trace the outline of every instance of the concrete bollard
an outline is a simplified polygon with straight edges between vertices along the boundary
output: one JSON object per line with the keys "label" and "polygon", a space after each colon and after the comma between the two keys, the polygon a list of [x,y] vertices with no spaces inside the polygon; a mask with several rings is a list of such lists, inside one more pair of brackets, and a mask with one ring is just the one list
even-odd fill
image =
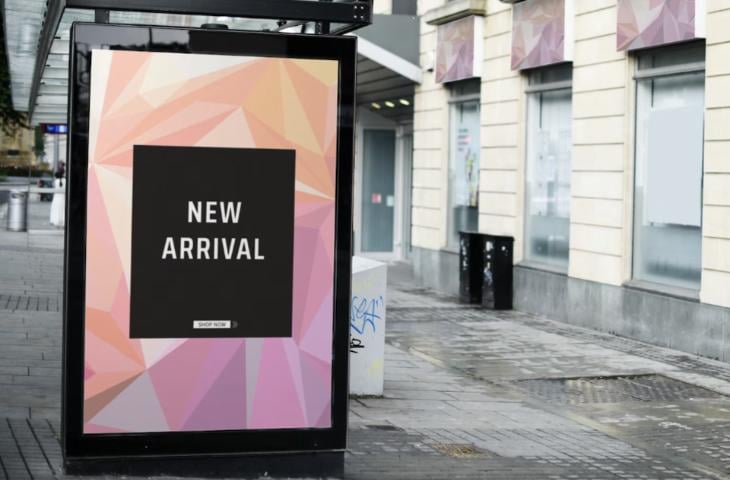
{"label": "concrete bollard", "polygon": [[365,395],[382,396],[384,384],[384,355],[386,312],[387,264],[361,257],[354,257],[352,265],[352,293],[350,317],[350,393],[354,395]]}

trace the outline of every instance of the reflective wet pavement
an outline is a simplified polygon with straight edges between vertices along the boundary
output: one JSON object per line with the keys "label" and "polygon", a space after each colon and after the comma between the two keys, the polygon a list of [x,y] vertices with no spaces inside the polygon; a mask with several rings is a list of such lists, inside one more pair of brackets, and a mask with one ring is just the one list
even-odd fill
{"label": "reflective wet pavement", "polygon": [[[727,380],[730,368],[727,364],[555,322],[516,312],[488,312],[464,307],[450,313],[442,308],[429,309],[434,294],[402,284],[390,290],[388,338],[390,344],[432,364],[481,382],[493,389],[503,389],[499,397],[517,399],[522,407],[530,407],[571,422],[558,433],[552,427],[529,433],[530,438],[548,437],[550,447],[555,448],[570,428],[579,425],[590,429],[584,432],[601,433],[662,463],[651,467],[651,473],[643,472],[639,461],[623,468],[616,478],[684,478],[692,478],[690,473],[730,478],[730,400]],[[529,441],[504,449],[504,445],[491,448],[502,455],[529,458]],[[534,411],[514,416],[522,420],[520,428],[533,427]],[[580,451],[598,451],[589,446],[594,439],[588,434],[581,442]],[[473,409],[480,415],[487,411],[484,405],[474,404]],[[685,469],[681,474],[667,472],[671,467]],[[603,450],[603,458],[613,458],[617,449],[613,454]],[[574,478],[587,478],[583,472]],[[509,410],[500,409],[499,415]]]}
{"label": "reflective wet pavement", "polygon": [[[730,477],[730,397],[730,365],[513,312],[489,312],[460,305],[449,298],[417,288],[402,278],[389,288],[386,359],[386,395],[382,398],[360,398],[351,400],[350,437],[344,468],[347,479],[685,479]],[[62,474],[58,440],[60,383],[61,317],[57,303],[61,288],[62,237],[47,233],[17,234],[0,231],[0,304],[0,479],[73,478]],[[43,206],[34,205],[37,218],[42,220]]]}

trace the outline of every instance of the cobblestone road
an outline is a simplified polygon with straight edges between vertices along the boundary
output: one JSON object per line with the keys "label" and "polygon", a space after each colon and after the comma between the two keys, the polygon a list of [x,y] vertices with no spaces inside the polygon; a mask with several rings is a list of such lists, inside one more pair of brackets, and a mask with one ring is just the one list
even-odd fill
{"label": "cobblestone road", "polygon": [[[416,288],[406,282],[395,282],[389,290],[386,359],[386,395],[382,398],[360,398],[351,400],[349,448],[345,458],[346,479],[705,479],[730,478],[730,367],[726,364],[562,324],[516,312],[492,313],[459,305],[448,298]],[[0,479],[73,478],[62,474],[59,442],[61,326],[60,301],[62,254],[62,237],[44,232],[20,235],[0,231]],[[42,225],[45,206],[34,205],[34,222]]]}

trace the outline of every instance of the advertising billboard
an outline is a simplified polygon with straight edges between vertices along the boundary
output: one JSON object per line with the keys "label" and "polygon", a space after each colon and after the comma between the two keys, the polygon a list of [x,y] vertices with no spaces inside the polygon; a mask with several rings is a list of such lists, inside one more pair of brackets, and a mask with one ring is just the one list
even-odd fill
{"label": "advertising billboard", "polygon": [[80,24],[73,28],[71,77],[69,215],[65,326],[64,445],[67,456],[118,454],[216,453],[344,448],[347,406],[347,349],[350,243],[352,138],[355,41],[350,38]]}

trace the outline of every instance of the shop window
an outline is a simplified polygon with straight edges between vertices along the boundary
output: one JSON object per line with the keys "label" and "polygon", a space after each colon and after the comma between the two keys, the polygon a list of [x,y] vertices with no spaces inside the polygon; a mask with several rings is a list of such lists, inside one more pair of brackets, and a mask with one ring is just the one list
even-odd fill
{"label": "shop window", "polygon": [[566,64],[555,67],[549,67],[533,70],[529,75],[527,126],[526,192],[525,217],[525,259],[567,270],[569,253],[571,161],[572,140],[571,133],[572,116],[571,111],[571,89],[572,65]]}
{"label": "shop window", "polygon": [[700,285],[701,268],[702,178],[704,119],[704,43],[681,47],[671,47],[642,53],[638,58],[637,80],[634,214],[633,277],[638,280],[698,290]]}
{"label": "shop window", "polygon": [[480,147],[480,102],[479,98],[480,80],[471,80],[452,84],[451,91],[450,138],[448,206],[448,247],[454,249],[458,247],[459,231],[476,231],[478,227],[479,169]]}

